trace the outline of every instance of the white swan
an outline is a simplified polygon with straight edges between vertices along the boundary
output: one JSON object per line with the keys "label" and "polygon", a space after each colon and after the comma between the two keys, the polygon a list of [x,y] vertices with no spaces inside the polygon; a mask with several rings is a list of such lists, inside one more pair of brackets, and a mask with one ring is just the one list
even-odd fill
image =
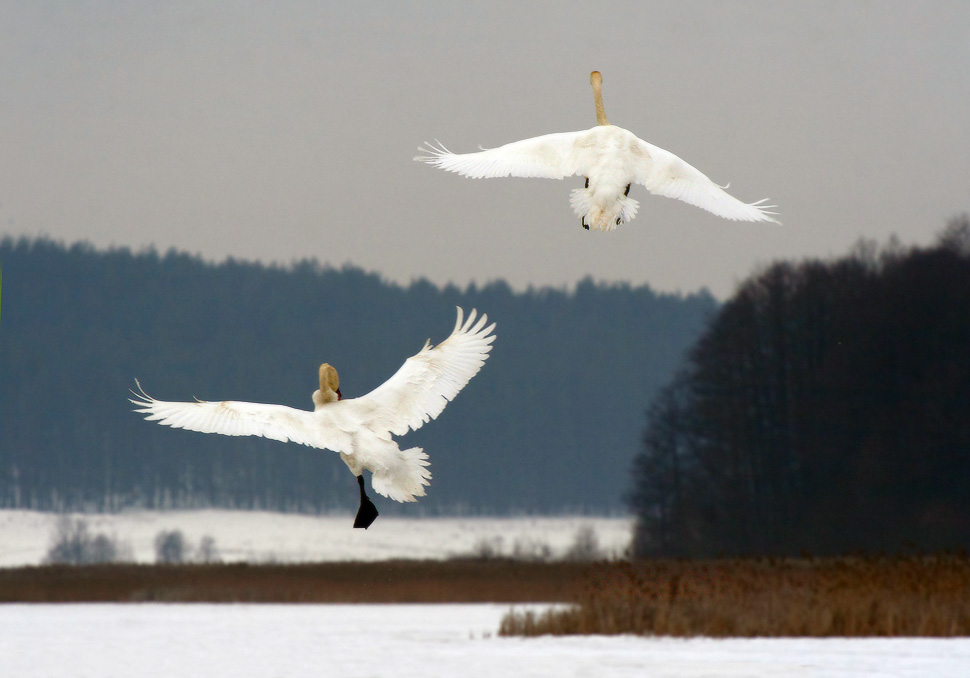
{"label": "white swan", "polygon": [[135,411],[146,414],[146,419],[177,428],[235,436],[252,435],[336,451],[357,479],[360,491],[360,507],[353,526],[367,529],[378,516],[377,510],[364,491],[363,469],[371,470],[373,490],[398,502],[410,502],[423,495],[431,477],[428,467],[428,457],[421,448],[400,449],[391,436],[417,429],[438,415],[480,369],[487,358],[494,340],[494,323],[486,327],[487,316],[483,313],[477,322],[474,309],[464,321],[462,308],[458,308],[456,324],[450,336],[433,349],[429,340],[417,354],[408,359],[391,378],[371,392],[358,398],[342,399],[337,371],[326,362],[319,367],[319,389],[312,394],[314,412],[299,410],[281,405],[228,401],[166,402],[149,397],[135,380],[138,390],[131,402],[138,406]]}
{"label": "white swan", "polygon": [[678,199],[730,220],[779,222],[771,216],[774,205],[764,205],[765,200],[747,204],[736,199],[698,170],[674,154],[641,140],[628,130],[609,124],[602,101],[600,72],[594,71],[591,75],[598,125],[592,129],[575,132],[549,134],[507,144],[497,148],[464,154],[451,153],[440,143],[418,148],[426,154],[413,158],[471,178],[485,178],[511,176],[562,179],[567,176],[578,175],[586,177],[585,188],[572,190],[571,203],[584,228],[608,231],[636,216],[638,202],[628,196],[632,183],[642,184],[653,194]]}

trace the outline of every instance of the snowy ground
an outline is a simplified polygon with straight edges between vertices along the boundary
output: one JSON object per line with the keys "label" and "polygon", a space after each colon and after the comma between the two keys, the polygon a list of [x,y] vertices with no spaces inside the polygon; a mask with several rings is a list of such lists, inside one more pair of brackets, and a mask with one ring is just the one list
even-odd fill
{"label": "snowy ground", "polygon": [[683,639],[626,637],[498,638],[493,634],[507,606],[498,605],[182,605],[132,604],[124,605],[0,605],[0,675],[27,678],[58,676],[113,678],[160,676],[248,677],[393,676],[397,678],[587,676],[672,678],[703,677],[965,678],[970,661],[970,639]]}
{"label": "snowy ground", "polygon": [[[130,549],[134,561],[150,563],[155,561],[154,539],[160,531],[181,530],[190,546],[196,548],[204,536],[214,537],[216,550],[223,561],[276,562],[303,562],[349,560],[379,560],[392,558],[437,559],[470,554],[485,546],[509,555],[517,548],[526,553],[548,545],[553,557],[561,555],[575,542],[578,531],[587,526],[592,529],[605,556],[622,554],[630,543],[632,524],[631,518],[600,518],[584,517],[562,518],[415,518],[381,517],[366,531],[352,529],[353,516],[314,516],[260,512],[205,510],[195,511],[70,515],[84,519],[92,536],[102,532]],[[40,564],[50,547],[59,515],[28,511],[0,510],[0,567]]]}

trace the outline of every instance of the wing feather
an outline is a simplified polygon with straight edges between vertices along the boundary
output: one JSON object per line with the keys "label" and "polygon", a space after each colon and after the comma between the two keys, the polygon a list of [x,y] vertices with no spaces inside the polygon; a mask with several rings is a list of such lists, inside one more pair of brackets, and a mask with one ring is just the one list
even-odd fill
{"label": "wing feather", "polygon": [[420,352],[408,359],[391,378],[366,395],[340,403],[357,408],[375,430],[384,430],[396,435],[404,435],[409,429],[416,430],[439,415],[447,405],[481,369],[492,347],[494,323],[486,326],[488,315],[482,314],[479,318],[475,309],[464,320],[462,308],[458,308],[456,324],[450,336],[434,348],[428,340]]}
{"label": "wing feather", "polygon": [[147,395],[137,381],[138,392],[132,391],[135,398],[128,399],[137,406],[135,411],[146,415],[147,420],[173,427],[207,433],[215,433],[231,436],[258,436],[282,442],[294,442],[312,447],[337,449],[320,441],[320,422],[314,418],[312,413],[280,405],[230,401],[210,402],[206,401],[186,402],[161,401]]}
{"label": "wing feather", "polygon": [[354,437],[367,430],[388,441],[387,434],[403,435],[410,429],[416,430],[439,415],[483,365],[491,349],[495,324],[487,325],[487,316],[473,310],[465,320],[462,309],[458,307],[456,324],[450,336],[438,346],[432,347],[429,340],[419,353],[408,359],[391,378],[365,396],[331,403],[313,413],[280,405],[230,401],[171,402],[158,400],[146,394],[136,379],[138,390],[130,400],[148,420],[176,428],[234,436],[257,436],[350,454],[367,454],[355,446]]}
{"label": "wing feather", "polygon": [[730,220],[780,222],[772,217],[778,213],[770,211],[775,205],[763,205],[765,199],[754,203],[745,203],[735,198],[701,172],[674,154],[637,138],[639,159],[636,170],[636,182],[643,185],[653,194],[680,200]]}
{"label": "wing feather", "polygon": [[554,133],[510,143],[499,147],[466,154],[453,154],[439,142],[418,148],[425,154],[413,158],[469,178],[489,178],[510,176],[561,179],[581,172],[588,162],[585,139],[589,131]]}

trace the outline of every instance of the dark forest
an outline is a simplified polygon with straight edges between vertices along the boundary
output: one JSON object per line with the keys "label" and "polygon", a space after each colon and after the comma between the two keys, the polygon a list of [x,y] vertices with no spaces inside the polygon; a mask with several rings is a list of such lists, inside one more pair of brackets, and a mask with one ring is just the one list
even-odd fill
{"label": "dark forest", "polygon": [[639,518],[635,549],[639,555],[685,556],[839,554],[970,548],[970,220],[954,220],[931,248],[861,243],[848,255],[831,261],[777,262],[744,282],[692,348],[682,368],[649,407],[642,451],[636,459],[631,504]]}
{"label": "dark forest", "polygon": [[363,395],[384,381],[427,340],[441,342],[454,325],[455,306],[486,312],[497,324],[497,339],[488,363],[437,420],[402,439],[403,447],[423,446],[431,457],[432,483],[421,502],[404,506],[379,498],[384,514],[623,512],[631,462],[638,451],[645,407],[671,375],[718,305],[710,295],[662,295],[647,288],[580,282],[573,291],[544,289],[515,292],[502,282],[481,286],[439,288],[422,279],[401,287],[354,267],[331,268],[309,260],[281,268],[231,260],[216,265],[180,252],[99,251],[85,244],[66,246],[49,240],[3,240],[0,244],[4,280],[0,341],[0,508],[112,510],[127,508],[221,507],[312,512],[353,509],[358,501],[355,481],[335,453],[253,438],[231,438],[170,429],[142,420],[127,399],[136,377],[150,395],[166,400],[249,400],[309,409],[321,361],[337,366],[345,398]]}

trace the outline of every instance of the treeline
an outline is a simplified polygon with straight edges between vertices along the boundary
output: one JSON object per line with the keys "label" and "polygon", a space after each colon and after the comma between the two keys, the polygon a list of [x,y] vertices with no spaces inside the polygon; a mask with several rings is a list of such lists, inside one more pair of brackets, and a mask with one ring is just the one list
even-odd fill
{"label": "treeline", "polygon": [[344,397],[362,396],[385,380],[430,337],[437,344],[452,330],[456,306],[485,312],[498,323],[495,347],[484,369],[434,423],[404,438],[405,446],[423,445],[431,456],[433,483],[419,504],[401,507],[381,498],[381,513],[620,512],[642,426],[642,409],[669,378],[717,305],[707,293],[685,297],[657,294],[648,288],[581,282],[573,292],[539,288],[516,294],[503,281],[465,289],[435,286],[424,280],[400,287],[354,267],[332,268],[308,260],[284,268],[229,260],[217,266],[180,252],[99,251],[85,244],[67,246],[46,240],[0,240],[0,264],[3,268],[3,309],[0,321],[0,507],[104,510],[209,506],[303,511],[354,510],[357,500],[355,481],[335,454],[253,438],[231,438],[169,429],[143,420],[126,399],[136,377],[154,397],[171,400],[230,399],[280,403],[309,410],[319,363],[328,361],[339,369]]}
{"label": "treeline", "polygon": [[746,281],[724,306],[691,351],[685,365],[649,407],[641,455],[636,458],[631,503],[639,518],[634,550],[641,556],[784,555],[964,548],[970,545],[970,222],[965,218],[950,223],[934,247],[909,249],[861,244],[849,255],[836,260],[777,263]]}

